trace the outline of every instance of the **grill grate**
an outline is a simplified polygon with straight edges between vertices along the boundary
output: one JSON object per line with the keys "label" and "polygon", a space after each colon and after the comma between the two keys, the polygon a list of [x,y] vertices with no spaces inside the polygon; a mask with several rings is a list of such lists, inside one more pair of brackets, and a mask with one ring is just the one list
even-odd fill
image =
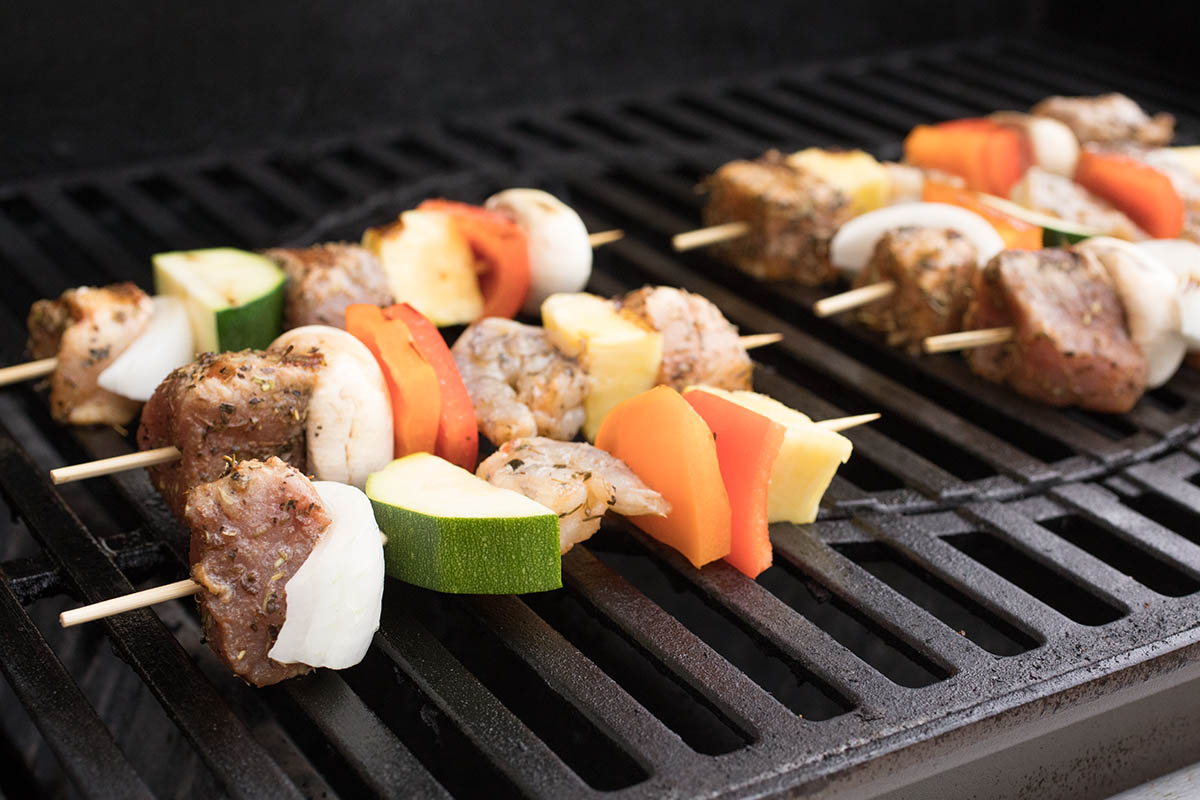
{"label": "grill grate", "polygon": [[[660,796],[675,788],[703,796],[830,788],[928,757],[1134,685],[1183,673],[1200,648],[1200,376],[1186,371],[1122,418],[1040,408],[972,378],[955,357],[914,359],[888,349],[853,324],[817,320],[807,311],[816,291],[751,282],[700,253],[668,255],[666,237],[696,224],[696,179],[727,158],[812,144],[864,145],[887,158],[916,121],[1028,105],[1048,93],[1120,90],[1179,112],[1182,135],[1200,132],[1200,95],[1097,51],[989,40],[803,68],[680,91],[331,140],[282,152],[260,152],[34,180],[0,188],[0,263],[10,283],[0,302],[0,357],[18,361],[28,304],[74,284],[130,278],[148,286],[151,252],[225,243],[246,248],[350,236],[431,194],[476,201],[502,186],[537,184],[568,198],[594,229],[622,227],[629,237],[601,251],[591,289],[608,295],[652,281],[701,291],[747,332],[781,331],[783,343],[759,353],[758,388],[818,418],[880,410],[883,423],[852,431],[856,455],[834,482],[816,525],[774,527],[777,565],[754,582],[722,563],[699,570],[629,527],[615,524],[564,559],[564,592],[524,598],[447,598],[390,581],[381,630],[365,663],[342,673],[323,672],[256,693],[235,683],[199,645],[196,620],[179,603],[108,620],[103,631],[127,667],[118,680],[162,705],[158,734],[184,738],[200,782],[232,796]],[[183,571],[186,539],[140,472],[55,492],[44,477],[47,465],[126,452],[130,444],[114,431],[65,431],[51,425],[38,392],[25,388],[0,393],[0,489],[14,516],[0,566],[0,667],[78,795],[98,797],[161,793],[173,784],[145,764],[155,739],[113,723],[113,711],[83,693],[74,632],[49,631],[46,602],[98,600]],[[44,779],[19,764],[0,779],[3,792]]]}

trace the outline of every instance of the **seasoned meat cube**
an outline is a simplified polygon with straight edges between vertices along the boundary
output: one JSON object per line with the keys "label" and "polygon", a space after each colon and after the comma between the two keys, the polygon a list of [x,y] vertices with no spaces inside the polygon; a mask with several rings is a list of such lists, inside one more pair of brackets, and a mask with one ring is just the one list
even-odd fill
{"label": "seasoned meat cube", "polygon": [[206,590],[197,595],[206,641],[235,674],[256,686],[265,686],[311,670],[306,664],[282,664],[267,657],[285,620],[287,609],[286,584],[308,557],[331,521],[314,486],[295,468],[274,457],[264,461],[253,460],[236,463],[226,476],[188,490],[184,518],[191,531],[190,559],[192,578]]}
{"label": "seasoned meat cube", "polygon": [[305,468],[305,426],[308,405],[318,370],[325,363],[322,355],[250,351],[202,355],[199,360],[176,370],[162,382],[144,408],[138,433],[138,444],[142,450],[173,445],[183,453],[179,460],[149,468],[150,479],[174,514],[182,514],[188,489],[217,478],[226,472],[230,461],[277,456],[301,470]]}
{"label": "seasoned meat cube", "polygon": [[717,255],[749,274],[765,279],[791,279],[805,285],[817,285],[836,278],[837,274],[829,259],[829,241],[840,226],[852,216],[851,200],[847,195],[810,172],[789,166],[779,152],[771,151],[755,161],[738,160],[724,165],[704,182],[710,196],[702,217],[708,226],[732,222],[746,222],[750,227],[749,234],[715,245]]}
{"label": "seasoned meat cube", "polygon": [[51,414],[57,421],[79,425],[97,424],[124,425],[132,420],[141,404],[100,388],[97,383],[98,376],[145,328],[153,313],[153,303],[147,295],[133,283],[125,282],[100,288],[83,287],[67,290],[56,300],[39,300],[33,304],[28,320],[30,335],[28,346],[33,356],[39,359],[57,356],[58,365],[50,380]]}
{"label": "seasoned meat cube", "polygon": [[1115,413],[1129,412],[1146,388],[1147,362],[1128,334],[1124,310],[1107,270],[1089,253],[1048,249],[1040,251],[1003,251],[977,274],[973,298],[963,321],[966,329],[1012,326],[1015,334],[1009,343],[971,349],[966,353],[972,371],[993,381],[1009,383],[1018,393],[1054,406],[1074,405],[1097,411]]}
{"label": "seasoned meat cube", "polygon": [[1070,178],[1034,166],[1014,185],[1009,197],[1022,206],[1066,220],[1093,228],[1105,234],[1128,240],[1136,241],[1148,238],[1147,234],[1126,215]]}
{"label": "seasoned meat cube", "polygon": [[737,329],[726,319],[715,305],[704,297],[677,288],[648,286],[625,295],[619,302],[622,312],[635,316],[662,334],[663,352],[658,381],[682,391],[688,385],[706,384],[730,390],[751,389],[752,362],[739,341]]}
{"label": "seasoned meat cube", "polygon": [[1044,99],[1031,109],[1031,114],[1058,119],[1070,127],[1081,143],[1095,142],[1104,144],[1133,141],[1149,145],[1163,145],[1169,143],[1173,137],[1175,118],[1166,112],[1149,117],[1135,101],[1122,94],[1112,93],[1094,97],[1070,97],[1054,96]]}
{"label": "seasoned meat cube", "polygon": [[384,270],[375,256],[368,250],[356,244],[328,243],[300,249],[277,248],[267,250],[263,253],[282,267],[287,275],[288,285],[284,324],[288,329],[316,323],[343,328],[345,307],[358,302],[384,306],[393,301]]}
{"label": "seasoned meat cube", "polygon": [[917,227],[904,227],[887,233],[878,241],[871,259],[855,277],[854,286],[861,287],[884,281],[893,281],[897,288],[891,295],[861,308],[857,317],[867,326],[886,334],[889,345],[905,345],[916,355],[924,338],[962,330],[963,317],[969,300],[977,262],[976,248],[964,237],[954,230]]}

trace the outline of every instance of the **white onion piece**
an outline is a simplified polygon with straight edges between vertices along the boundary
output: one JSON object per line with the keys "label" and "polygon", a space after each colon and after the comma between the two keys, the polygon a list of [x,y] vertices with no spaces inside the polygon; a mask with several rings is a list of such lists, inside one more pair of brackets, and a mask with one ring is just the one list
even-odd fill
{"label": "white onion piece", "polygon": [[278,351],[290,347],[301,353],[316,349],[324,356],[326,364],[318,373],[306,420],[307,465],[317,479],[346,483],[362,488],[369,474],[386,466],[393,459],[393,419],[390,396],[381,369],[369,349],[352,335],[341,329],[320,325],[309,325],[286,331],[272,343],[271,349]]}
{"label": "white onion piece", "polygon": [[991,119],[1003,124],[1021,128],[1029,142],[1034,164],[1050,172],[1072,178],[1080,153],[1079,141],[1069,126],[1057,119],[1014,112],[999,112],[991,115]]}
{"label": "white onion piece", "polygon": [[164,296],[152,297],[154,305],[153,314],[142,333],[129,344],[98,377],[97,383],[103,389],[139,402],[147,402],[157,387],[173,370],[192,361],[195,357],[193,332],[185,304],[179,298]]}
{"label": "white onion piece", "polygon": [[517,224],[524,232],[528,243],[531,278],[530,290],[521,309],[527,314],[538,315],[543,301],[551,294],[582,292],[590,278],[593,254],[586,227],[576,212],[549,193],[534,189],[519,188],[506,190],[487,199],[486,208],[502,214]]}
{"label": "white onion piece", "polygon": [[1200,245],[1181,239],[1149,240],[1136,243],[1135,247],[1151,254],[1175,273],[1179,281],[1179,299],[1182,332],[1190,352],[1200,350]]}
{"label": "white onion piece", "polygon": [[1123,305],[1131,337],[1146,358],[1148,367],[1147,388],[1156,388],[1167,382],[1177,370],[1186,352],[1178,294],[1179,281],[1175,274],[1158,259],[1129,242],[1111,237],[1093,237],[1077,245],[1075,249],[1093,253],[1108,271],[1113,280]]}
{"label": "white onion piece", "polygon": [[336,482],[313,481],[314,486],[331,521],[302,565],[285,585],[286,617],[268,657],[278,662],[341,669],[356,665],[364,656],[379,625],[385,570],[382,539],[369,498],[359,489]]}
{"label": "white onion piece", "polygon": [[852,219],[840,228],[831,241],[830,252],[832,264],[851,273],[859,271],[869,261],[880,238],[889,231],[908,226],[951,229],[965,236],[975,247],[979,266],[983,265],[1005,248],[1004,241],[992,226],[981,216],[961,207],[940,203],[915,202],[898,204],[868,212]]}

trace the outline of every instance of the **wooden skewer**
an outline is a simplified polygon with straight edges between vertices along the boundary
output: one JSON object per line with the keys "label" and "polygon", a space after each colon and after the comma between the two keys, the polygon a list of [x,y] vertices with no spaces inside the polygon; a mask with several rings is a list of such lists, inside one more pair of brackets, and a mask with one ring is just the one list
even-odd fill
{"label": "wooden skewer", "polygon": [[0,369],[0,386],[2,386],[43,377],[52,373],[57,367],[57,358],[48,358],[6,367]]}
{"label": "wooden skewer", "polygon": [[929,337],[923,341],[923,348],[926,353],[937,353],[968,349],[1008,342],[1013,338],[1014,330],[1010,327],[999,327],[966,331]]}
{"label": "wooden skewer", "polygon": [[143,467],[147,467],[170,462],[181,458],[181,452],[173,446],[168,446],[54,469],[50,473],[52,482],[57,485]]}
{"label": "wooden skewer", "polygon": [[101,619],[113,615],[196,594],[202,590],[202,586],[189,578],[172,583],[132,593],[62,612],[59,617],[60,625],[64,628]]}
{"label": "wooden skewer", "polygon": [[881,413],[869,413],[867,414],[822,420],[815,423],[817,425],[828,430],[835,431],[840,431],[872,422],[881,418]]}
{"label": "wooden skewer", "polygon": [[589,234],[588,241],[592,248],[597,248],[607,244],[621,240],[625,235],[623,230],[617,229],[604,231]]}
{"label": "wooden skewer", "polygon": [[739,342],[745,350],[750,350],[776,343],[783,339],[783,334],[777,332],[775,333],[768,333],[751,335],[747,335],[739,337]]}
{"label": "wooden skewer", "polygon": [[744,235],[750,231],[750,227],[747,223],[738,221],[694,230],[675,235],[672,239],[672,245],[676,251],[686,251],[737,238]]}
{"label": "wooden skewer", "polygon": [[813,308],[815,315],[822,318],[841,313],[889,296],[896,290],[896,284],[892,281],[882,281],[827,297],[814,303]]}

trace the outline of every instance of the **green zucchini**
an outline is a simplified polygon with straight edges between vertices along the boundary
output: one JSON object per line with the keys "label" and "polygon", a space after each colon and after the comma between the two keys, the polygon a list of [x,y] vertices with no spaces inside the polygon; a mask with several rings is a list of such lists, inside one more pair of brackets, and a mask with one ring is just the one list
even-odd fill
{"label": "green zucchini", "polygon": [[1065,220],[1027,208],[1011,201],[983,193],[980,197],[981,202],[1011,216],[1034,225],[1040,226],[1043,230],[1042,241],[1043,247],[1065,247],[1095,236],[1105,235],[1101,231],[1082,224]]}
{"label": "green zucchini", "polygon": [[554,511],[516,492],[498,487],[443,459],[424,452],[400,458],[368,477],[365,488],[373,506],[377,522],[388,539],[384,550],[387,575],[435,591],[452,593],[515,594],[561,588],[558,518]]}
{"label": "green zucchini", "polygon": [[157,294],[176,296],[185,301],[193,329],[197,352],[221,352],[248,349],[265,349],[281,333],[287,276],[280,267],[264,256],[231,247],[160,253],[153,257],[155,290]]}

